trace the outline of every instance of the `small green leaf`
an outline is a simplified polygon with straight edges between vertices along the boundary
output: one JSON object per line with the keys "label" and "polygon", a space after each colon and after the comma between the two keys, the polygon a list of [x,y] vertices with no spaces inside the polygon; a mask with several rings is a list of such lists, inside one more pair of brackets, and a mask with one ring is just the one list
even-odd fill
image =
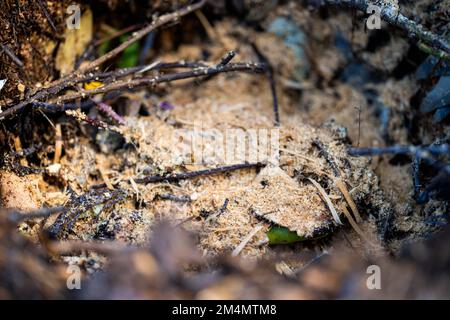
{"label": "small green leaf", "polygon": [[[118,62],[118,67],[121,68],[127,68],[136,66],[138,64],[139,58],[140,46],[138,42],[135,42],[125,49],[122,54]],[[127,40],[127,36],[123,36],[119,39],[123,42]]]}
{"label": "small green leaf", "polygon": [[106,54],[110,49],[111,45],[110,41],[104,41],[98,48],[98,52],[99,56],[102,56]]}
{"label": "small green leaf", "polygon": [[269,240],[269,245],[282,244],[288,244],[297,242],[305,240],[304,238],[298,236],[296,232],[291,231],[287,228],[279,226],[274,226],[270,228],[271,229],[267,232],[267,236]]}

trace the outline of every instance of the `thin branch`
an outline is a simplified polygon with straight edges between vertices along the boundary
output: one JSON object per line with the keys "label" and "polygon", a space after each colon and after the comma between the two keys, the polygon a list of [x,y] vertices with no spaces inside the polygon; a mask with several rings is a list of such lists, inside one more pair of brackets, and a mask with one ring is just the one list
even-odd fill
{"label": "thin branch", "polygon": [[421,42],[418,43],[418,48],[424,52],[430,55],[432,55],[438,58],[443,60],[450,61],[450,53],[447,53],[441,50],[432,48],[428,46]]}
{"label": "thin branch", "polygon": [[97,102],[93,101],[96,103],[97,109],[104,113],[108,117],[116,122],[121,125],[126,125],[126,122],[124,118],[117,114],[111,106],[103,102]]}
{"label": "thin branch", "polygon": [[206,0],[201,0],[194,5],[190,5],[175,12],[161,16],[146,27],[136,32],[126,41],[114,49],[83,67],[57,80],[52,82],[46,87],[38,90],[29,98],[11,107],[0,114],[0,120],[8,116],[14,115],[24,107],[30,104],[47,98],[53,96],[74,83],[77,83],[76,79],[82,78],[82,75],[98,67],[110,59],[115,57],[129,46],[156,29],[166,24],[177,20],[181,17],[186,15],[202,7],[206,2]]}
{"label": "thin branch", "polygon": [[[225,66],[236,56],[236,52],[232,50],[232,51],[227,52],[227,53],[216,66],[216,68],[220,68]],[[206,77],[205,78],[201,80],[203,81],[201,82],[210,80],[213,76],[211,75]]]}
{"label": "thin branch", "polygon": [[21,68],[25,67],[24,66],[23,62],[18,58],[8,46],[2,43],[0,43],[0,47],[1,51],[3,51],[15,64]]}
{"label": "thin branch", "polygon": [[272,96],[274,116],[274,122],[275,126],[279,126],[280,124],[279,108],[278,101],[278,97],[276,87],[276,85],[273,68],[268,59],[259,49],[254,42],[250,44],[258,57],[259,61],[266,66],[266,71],[270,86]]}
{"label": "thin branch", "polygon": [[[54,87],[49,87],[37,93],[33,96],[16,105],[11,107],[0,114],[0,120],[14,115],[27,105],[30,104],[43,110],[53,112],[75,109],[79,108],[78,104],[70,104],[60,105],[52,103],[39,102],[39,101],[47,98],[67,88],[77,84],[94,80],[105,80],[112,81],[134,74],[138,75],[142,73],[151,71],[169,69],[186,68],[191,69],[208,68],[207,64],[200,62],[180,61],[178,62],[160,62],[144,66],[140,66],[115,70],[114,71],[94,73],[89,73],[79,76],[74,79],[68,79],[58,84]],[[90,101],[85,102],[81,102],[81,108],[89,108],[95,104]]]}
{"label": "thin branch", "polygon": [[98,46],[106,42],[114,39],[129,32],[136,30],[143,27],[142,23],[138,25],[132,25],[127,27],[123,29],[108,35],[94,42],[93,46]]}
{"label": "thin branch", "polygon": [[313,142],[312,144],[319,149],[320,154],[324,157],[331,167],[335,176],[338,177],[340,177],[341,176],[340,171],[338,167],[333,158],[320,140],[321,139],[316,138]]}
{"label": "thin branch", "polygon": [[424,159],[429,158],[433,155],[450,155],[450,144],[440,144],[442,145],[420,146],[393,146],[381,148],[373,147],[375,148],[349,148],[347,153],[351,156],[375,156],[387,154],[406,154],[415,155],[416,157]]}
{"label": "thin branch", "polygon": [[15,211],[10,212],[8,216],[9,221],[10,221],[17,224],[23,221],[25,221],[40,218],[46,218],[50,216],[61,212],[67,208],[64,207],[56,207],[52,208],[46,208],[31,212],[27,213]]}
{"label": "thin branch", "polygon": [[353,213],[357,222],[361,222],[362,220],[360,213],[343,180],[342,179],[341,173],[333,157],[326,148],[320,140],[317,138],[313,141],[313,145],[319,149],[320,153],[326,160],[332,168],[335,177],[333,180],[335,184],[341,192],[352,210]]}
{"label": "thin branch", "polygon": [[[381,9],[381,18],[390,24],[406,31],[408,35],[410,35],[417,39],[421,40],[428,45],[434,48],[442,50],[450,54],[450,45],[447,40],[442,37],[427,30],[421,25],[400,13],[396,7],[391,4],[383,2],[377,2]],[[326,4],[344,6],[357,9],[365,13],[367,13],[368,6],[373,4],[367,0],[324,0]]]}
{"label": "thin branch", "polygon": [[[167,175],[159,175],[149,176],[142,178],[137,178],[133,179],[135,183],[142,184],[154,183],[165,182],[177,182],[181,180],[185,180],[203,176],[213,175],[228,172],[245,169],[252,168],[260,168],[266,165],[262,163],[243,163],[239,164],[226,166],[209,169],[205,169],[201,170],[182,173],[171,174]],[[98,188],[105,188],[107,184],[100,184],[99,185],[95,185],[91,188],[97,189]]]}
{"label": "thin branch", "polygon": [[144,184],[162,182],[176,182],[181,180],[185,180],[195,178],[201,176],[205,176],[218,174],[228,172],[245,169],[252,168],[257,168],[265,166],[261,163],[245,163],[239,164],[226,166],[215,168],[195,171],[183,173],[173,174],[164,176],[158,175],[154,176],[150,176],[140,179],[135,179],[135,183]]}
{"label": "thin branch", "polygon": [[47,249],[51,252],[61,254],[65,254],[73,252],[82,251],[93,251],[105,254],[112,254],[128,252],[132,252],[137,250],[140,248],[126,245],[116,241],[105,241],[107,242],[92,241],[88,242],[76,240],[72,240],[70,241],[51,241],[46,244]]}
{"label": "thin branch", "polygon": [[450,144],[442,144],[438,145],[434,144],[429,146],[394,146],[382,148],[349,148],[347,152],[351,156],[376,156],[388,154],[397,154],[410,155],[417,159],[421,159],[428,163],[431,163],[432,166],[449,174],[450,174],[450,165],[438,161],[435,157],[439,155],[450,156]]}
{"label": "thin branch", "polygon": [[57,29],[46,7],[46,4],[43,3],[42,0],[38,0],[37,2],[39,7],[44,14],[50,26],[55,33],[57,33]]}
{"label": "thin branch", "polygon": [[262,72],[264,68],[262,65],[253,63],[235,63],[220,68],[214,67],[202,68],[198,68],[190,71],[175,73],[152,77],[147,77],[132,79],[125,81],[119,81],[91,90],[81,90],[75,93],[65,95],[57,98],[56,103],[61,103],[74,100],[80,98],[86,98],[98,94],[124,89],[132,89],[137,87],[154,86],[159,83],[170,82],[185,79],[205,76],[208,75],[213,75],[224,72],[245,71]]}
{"label": "thin branch", "polygon": [[[200,62],[181,61],[177,62],[158,62],[153,64],[128,68],[123,68],[112,71],[106,72],[90,73],[82,75],[71,81],[68,81],[60,84],[58,89],[51,91],[60,91],[68,87],[73,86],[79,83],[82,83],[94,80],[104,80],[113,81],[134,74],[138,74],[150,71],[181,68],[188,68],[190,69],[204,67],[208,66],[204,63]],[[57,112],[81,108],[82,109],[87,109],[95,105],[97,103],[91,100],[87,100],[79,103],[55,104],[43,102],[30,102],[33,106],[48,112]],[[8,109],[0,114],[0,119],[12,115],[21,109],[12,110],[16,107]],[[104,101],[116,98],[120,95],[120,93],[114,92],[105,97]],[[10,110],[15,112],[9,112]]]}
{"label": "thin branch", "polygon": [[170,22],[177,21],[181,17],[201,8],[206,2],[206,0],[200,0],[199,2],[193,5],[190,5],[175,12],[161,16],[154,21],[149,25],[141,30],[134,33],[128,40],[124,42],[114,49],[110,51],[101,57],[91,62],[84,67],[79,70],[78,73],[84,73],[88,71],[92,70],[98,67],[107,61],[116,56],[123,51],[132,44],[146,36],[147,34],[164,25]]}

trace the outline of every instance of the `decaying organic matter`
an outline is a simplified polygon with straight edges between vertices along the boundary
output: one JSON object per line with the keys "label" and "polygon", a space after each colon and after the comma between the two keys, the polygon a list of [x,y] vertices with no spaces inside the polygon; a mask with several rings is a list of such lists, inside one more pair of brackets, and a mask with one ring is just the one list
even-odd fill
{"label": "decaying organic matter", "polygon": [[[0,4],[0,287],[0,298],[112,298],[231,299],[388,298],[448,297],[449,291],[447,250],[450,171],[449,167],[448,94],[449,65],[448,10],[437,1],[425,0],[397,6],[395,1],[150,1],[80,1],[82,23],[77,31],[65,27],[67,1],[4,1]],[[385,291],[373,292],[364,287],[367,265],[379,264],[390,278]],[[365,22],[368,5],[379,5],[383,22],[381,30],[367,30]],[[68,266],[80,268],[84,290],[75,293],[66,287]],[[228,156],[239,143],[246,150],[230,160]]]}

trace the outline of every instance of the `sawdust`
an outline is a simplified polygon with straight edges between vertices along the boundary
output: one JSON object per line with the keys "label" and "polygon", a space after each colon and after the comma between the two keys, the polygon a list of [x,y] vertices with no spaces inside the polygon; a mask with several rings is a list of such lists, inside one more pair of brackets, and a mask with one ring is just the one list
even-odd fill
{"label": "sawdust", "polygon": [[[154,223],[162,219],[168,219],[181,227],[196,233],[199,245],[205,255],[232,252],[257,225],[263,223],[263,228],[253,236],[242,251],[242,255],[258,257],[264,255],[269,247],[257,245],[266,238],[265,233],[273,223],[289,228],[305,239],[311,239],[331,233],[335,226],[331,214],[316,189],[306,178],[313,177],[323,185],[337,208],[346,203],[343,196],[333,183],[333,173],[326,161],[311,144],[318,137],[333,156],[356,203],[371,202],[378,182],[365,159],[348,159],[342,130],[334,125],[319,128],[305,124],[301,117],[292,114],[286,115],[283,110],[292,108],[287,98],[282,96],[282,125],[279,129],[279,139],[280,151],[277,155],[278,165],[270,164],[259,172],[253,169],[181,181],[175,185],[166,183],[143,185],[128,182],[146,175],[199,170],[212,164],[196,164],[189,153],[176,156],[177,148],[172,139],[178,129],[191,130],[198,126],[205,130],[213,128],[220,131],[231,129],[273,129],[272,101],[265,77],[244,74],[219,76],[199,86],[184,82],[172,85],[170,95],[163,97],[175,107],[160,117],[156,106],[149,116],[126,117],[128,127],[124,129],[124,137],[132,146],[111,154],[97,153],[95,145],[82,143],[72,148],[66,148],[61,161],[61,179],[74,190],[82,191],[102,180],[99,168],[106,173],[112,183],[120,182],[119,187],[125,189],[133,196],[122,203],[116,205],[112,213],[105,211],[94,225],[86,224],[93,219],[80,219],[74,228],[74,234],[92,237],[102,229],[101,237],[109,237],[132,243],[145,243]],[[161,199],[160,195],[168,193],[178,197],[187,196],[192,201],[180,202]],[[240,50],[244,61],[251,51]]]}
{"label": "sawdust", "polygon": [[0,173],[0,203],[3,208],[14,209],[26,212],[36,210],[41,206],[42,196],[39,186],[40,177],[36,175],[31,175],[24,177],[19,177],[13,173],[1,170]]}

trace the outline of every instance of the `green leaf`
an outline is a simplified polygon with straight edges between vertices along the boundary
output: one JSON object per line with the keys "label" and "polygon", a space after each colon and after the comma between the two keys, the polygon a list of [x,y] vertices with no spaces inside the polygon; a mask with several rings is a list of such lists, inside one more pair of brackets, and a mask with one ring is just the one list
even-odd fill
{"label": "green leaf", "polygon": [[[118,62],[118,67],[121,68],[127,68],[136,66],[138,64],[140,48],[140,44],[137,42],[135,42],[125,49],[122,54]],[[128,36],[123,36],[119,39],[123,42],[127,40]]]}
{"label": "green leaf", "polygon": [[101,43],[98,49],[98,52],[99,56],[103,56],[104,55],[109,51],[111,46],[111,42],[110,41],[106,41],[102,43]]}
{"label": "green leaf", "polygon": [[291,231],[287,228],[279,226],[272,226],[268,232],[267,231],[267,236],[269,240],[269,245],[282,244],[288,244],[306,240],[303,238],[298,236],[296,232]]}

